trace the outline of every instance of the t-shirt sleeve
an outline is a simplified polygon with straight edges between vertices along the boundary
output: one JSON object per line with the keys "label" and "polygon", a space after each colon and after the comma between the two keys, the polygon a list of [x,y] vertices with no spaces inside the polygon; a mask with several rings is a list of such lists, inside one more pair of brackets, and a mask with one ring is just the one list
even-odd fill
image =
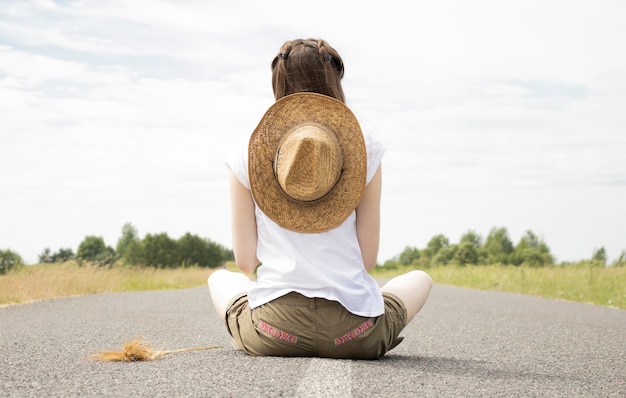
{"label": "t-shirt sleeve", "polygon": [[248,170],[248,142],[240,139],[227,156],[225,161],[226,165],[243,185],[248,189],[250,189]]}

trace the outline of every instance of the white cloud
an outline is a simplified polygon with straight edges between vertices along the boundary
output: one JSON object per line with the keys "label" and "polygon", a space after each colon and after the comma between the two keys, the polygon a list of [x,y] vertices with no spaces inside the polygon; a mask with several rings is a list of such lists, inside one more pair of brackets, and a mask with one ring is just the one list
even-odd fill
{"label": "white cloud", "polygon": [[0,56],[3,60],[0,71],[14,78],[28,81],[32,85],[37,84],[46,79],[68,79],[74,77],[79,74],[84,70],[85,66],[78,63],[52,59],[48,57],[16,51],[10,47],[4,46],[0,46]]}
{"label": "white cloud", "polygon": [[[229,245],[229,228],[224,209],[228,206],[223,157],[234,141],[249,134],[271,101],[269,62],[284,40],[297,37],[323,37],[340,50],[346,64],[345,88],[349,102],[366,128],[386,144],[382,261],[399,252],[406,245],[423,246],[434,233],[444,233],[454,240],[470,227],[485,235],[493,225],[507,226],[516,241],[528,228],[543,236],[560,259],[579,259],[604,244],[612,257],[625,248],[619,237],[626,217],[617,200],[624,199],[626,162],[624,152],[626,55],[618,51],[626,29],[620,18],[626,5],[618,1],[581,2],[536,1],[347,2],[322,2],[301,12],[286,0],[267,4],[253,1],[233,2],[116,1],[6,1],[0,13],[0,177],[0,249],[10,245],[30,259],[45,247],[75,247],[86,234],[103,234],[112,246],[124,222],[133,222],[142,233],[166,231],[175,236],[191,230]],[[30,220],[38,220],[44,232],[32,233]],[[575,220],[585,232],[573,235],[570,220]]]}

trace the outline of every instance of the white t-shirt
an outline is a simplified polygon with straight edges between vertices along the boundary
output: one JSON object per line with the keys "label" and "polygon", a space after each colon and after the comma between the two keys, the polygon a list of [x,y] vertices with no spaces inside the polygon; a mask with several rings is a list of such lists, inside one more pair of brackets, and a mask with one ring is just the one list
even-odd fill
{"label": "white t-shirt", "polygon": [[[255,204],[258,241],[257,246],[257,257],[262,264],[257,271],[257,282],[253,284],[248,293],[249,307],[254,308],[291,292],[297,292],[308,297],[318,297],[339,302],[350,312],[360,316],[373,317],[384,313],[384,304],[380,288],[374,279],[366,272],[357,238],[356,227],[356,215],[355,211],[339,226],[326,232],[310,234],[291,231],[279,226],[260,210]],[[226,164],[244,186],[250,190],[248,167],[248,141],[239,143],[227,158]],[[384,152],[384,148],[381,143],[364,134],[367,154],[367,171],[366,184],[369,184],[381,162]]]}

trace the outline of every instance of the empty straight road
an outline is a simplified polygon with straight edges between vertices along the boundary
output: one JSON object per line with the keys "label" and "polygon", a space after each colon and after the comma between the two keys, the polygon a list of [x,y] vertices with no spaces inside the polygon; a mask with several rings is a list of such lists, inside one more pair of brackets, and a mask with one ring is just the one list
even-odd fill
{"label": "empty straight road", "polygon": [[[419,397],[626,397],[626,311],[596,306],[505,293],[480,291],[436,285],[425,308],[404,331],[405,341],[380,361],[363,361],[298,358],[249,357],[231,348],[226,330],[211,305],[207,288],[166,291],[106,294],[50,300],[0,308],[0,397],[348,397],[352,396]],[[154,362],[116,363],[91,362],[87,357],[98,349],[119,349],[124,341],[140,335],[156,348],[171,349],[220,344],[225,348],[169,355]]]}

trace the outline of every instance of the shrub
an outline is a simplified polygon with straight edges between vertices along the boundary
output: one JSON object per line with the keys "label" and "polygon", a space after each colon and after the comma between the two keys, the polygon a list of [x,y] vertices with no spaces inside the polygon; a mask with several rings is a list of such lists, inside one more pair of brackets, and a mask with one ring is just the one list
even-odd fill
{"label": "shrub", "polygon": [[0,274],[4,274],[13,269],[17,269],[19,267],[23,265],[23,261],[20,255],[8,249],[6,250],[0,250]]}

